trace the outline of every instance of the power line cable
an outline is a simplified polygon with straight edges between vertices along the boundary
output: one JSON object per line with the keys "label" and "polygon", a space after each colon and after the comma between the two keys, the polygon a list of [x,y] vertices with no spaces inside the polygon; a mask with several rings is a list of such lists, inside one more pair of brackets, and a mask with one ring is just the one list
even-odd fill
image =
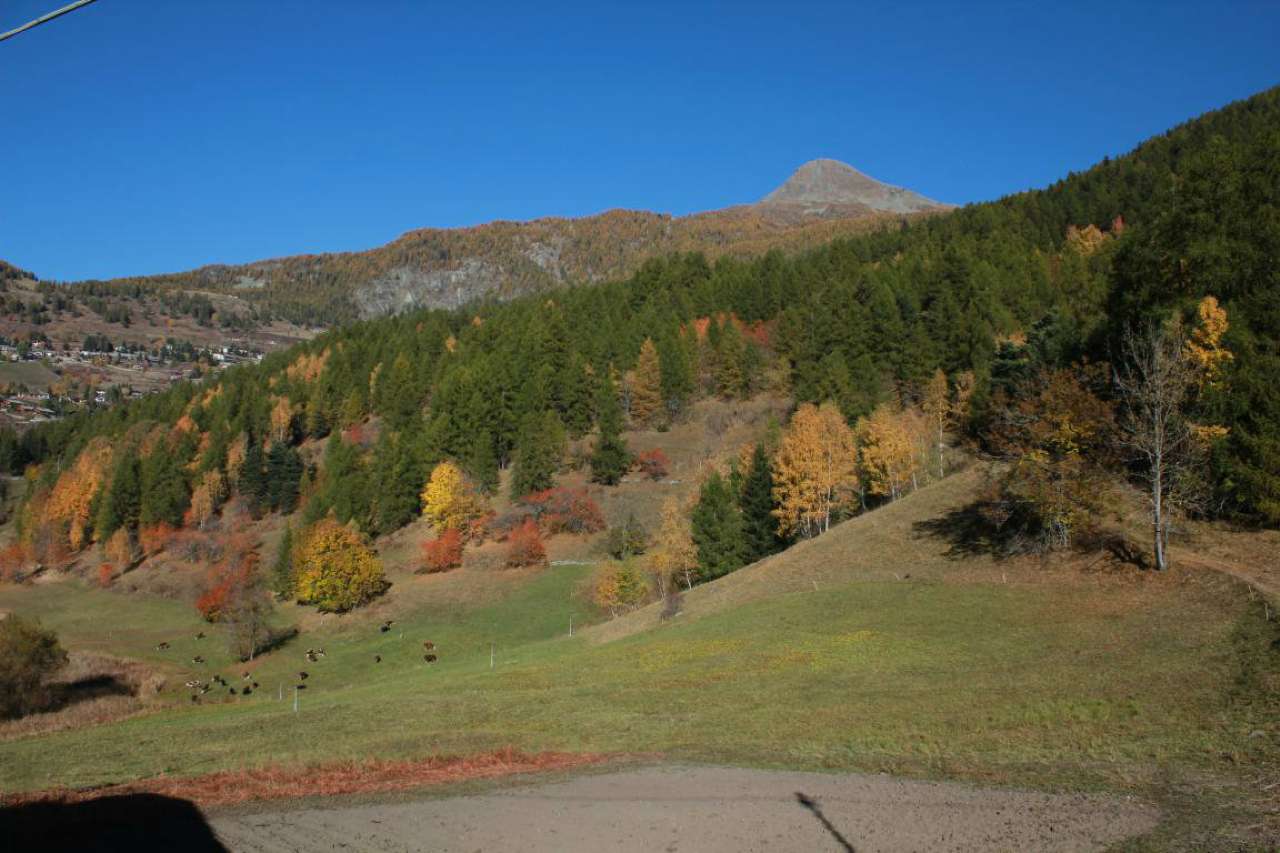
{"label": "power line cable", "polygon": [[16,28],[0,34],[0,41],[4,41],[25,31],[52,20],[96,1],[94,0],[77,0]]}

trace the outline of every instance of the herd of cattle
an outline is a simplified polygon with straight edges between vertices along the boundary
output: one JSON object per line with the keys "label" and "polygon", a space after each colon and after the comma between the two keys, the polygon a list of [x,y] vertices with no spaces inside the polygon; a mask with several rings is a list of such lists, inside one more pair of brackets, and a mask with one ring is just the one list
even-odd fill
{"label": "herd of cattle", "polygon": [[[244,671],[241,677],[243,682],[239,689],[227,681],[222,675],[215,673],[208,680],[192,679],[185,682],[185,686],[192,691],[190,698],[192,703],[199,703],[202,697],[215,690],[226,689],[229,696],[248,696],[260,689],[260,685],[249,671]],[[428,665],[438,662],[434,641],[423,641],[423,659]],[[310,663],[316,663],[326,656],[324,648],[307,648],[304,658]],[[311,675],[304,670],[297,673],[298,683],[291,686],[295,690],[307,690],[306,681]],[[381,634],[389,632],[395,620],[385,620],[380,627]],[[170,647],[169,641],[162,641],[153,648],[158,651],[167,651]],[[202,665],[207,662],[202,655],[195,655],[190,661],[195,665]],[[195,640],[203,640],[207,635],[202,631],[193,636]],[[372,658],[375,664],[382,663],[382,656],[376,653]]]}

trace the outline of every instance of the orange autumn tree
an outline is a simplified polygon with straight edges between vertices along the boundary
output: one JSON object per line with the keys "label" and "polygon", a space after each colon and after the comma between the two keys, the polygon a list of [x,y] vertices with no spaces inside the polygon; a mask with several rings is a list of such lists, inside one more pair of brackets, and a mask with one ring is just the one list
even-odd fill
{"label": "orange autumn tree", "polygon": [[425,541],[422,546],[424,562],[424,570],[429,573],[442,572],[461,566],[463,554],[463,544],[461,534],[458,528],[450,527],[441,532],[437,538]]}
{"label": "orange autumn tree", "polygon": [[629,391],[630,415],[633,422],[639,425],[649,425],[661,416],[663,409],[661,389],[661,372],[658,352],[652,339],[646,337],[641,347],[635,368],[628,376],[627,386]]}
{"label": "orange autumn tree", "polygon": [[324,612],[345,612],[366,602],[382,592],[386,587],[381,561],[359,534],[330,517],[316,523],[307,531],[293,551],[295,593],[300,603],[313,604]]}
{"label": "orange autumn tree", "polygon": [[538,525],[532,517],[526,517],[524,521],[510,534],[506,561],[507,567],[519,567],[546,564],[546,553]]}
{"label": "orange autumn tree", "polygon": [[88,544],[90,532],[90,515],[94,500],[104,483],[112,460],[112,451],[109,442],[104,437],[96,437],[90,441],[67,470],[58,477],[44,505],[42,522],[52,528],[51,533],[59,538],[64,534],[66,543],[74,551],[78,551]]}
{"label": "orange autumn tree", "polygon": [[872,494],[897,499],[916,474],[918,458],[907,419],[903,412],[895,411],[889,404],[881,404],[867,417],[858,422],[858,440],[861,450],[862,466],[869,490]]}
{"label": "orange autumn tree", "polygon": [[192,520],[202,529],[215,515],[228,494],[227,477],[219,470],[215,469],[206,472],[192,493],[190,509]]}
{"label": "orange autumn tree", "polygon": [[690,590],[699,565],[697,549],[692,539],[687,511],[682,508],[678,498],[671,496],[666,499],[661,509],[661,523],[655,545],[648,554],[648,565],[660,596],[665,599],[673,590],[675,584],[682,580]]}
{"label": "orange autumn tree", "polygon": [[782,535],[812,536],[827,531],[832,517],[845,507],[858,486],[856,466],[856,449],[852,432],[835,404],[826,401],[820,407],[807,403],[800,406],[784,433],[774,460],[774,497],[778,507],[772,512],[777,517]]}

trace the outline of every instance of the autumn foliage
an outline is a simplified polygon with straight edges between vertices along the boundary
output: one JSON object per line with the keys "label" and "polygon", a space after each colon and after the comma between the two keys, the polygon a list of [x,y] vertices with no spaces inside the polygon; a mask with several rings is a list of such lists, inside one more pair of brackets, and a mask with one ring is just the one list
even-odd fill
{"label": "autumn foliage", "polygon": [[450,528],[465,529],[471,521],[483,516],[487,510],[485,502],[460,468],[452,462],[442,462],[434,468],[421,496],[425,516],[439,531]]}
{"label": "autumn foliage", "polygon": [[358,533],[329,517],[316,523],[307,531],[293,551],[297,599],[300,603],[316,605],[320,610],[328,612],[344,612],[366,602],[382,592],[386,588],[381,561]]}
{"label": "autumn foliage", "polygon": [[660,480],[668,476],[669,466],[669,459],[659,447],[639,453],[636,458],[636,464],[640,471],[652,480]]}
{"label": "autumn foliage", "polygon": [[832,516],[847,504],[858,485],[854,437],[838,408],[829,402],[816,407],[811,404],[800,405],[783,437],[774,464],[774,493],[780,530],[783,534],[816,535],[827,530]]}
{"label": "autumn foliage", "polygon": [[426,541],[423,545],[424,568],[426,572],[431,573],[448,571],[461,565],[463,553],[463,543],[460,531],[456,528],[446,528],[438,537]]}
{"label": "autumn foliage", "polygon": [[530,509],[534,518],[550,536],[561,533],[584,534],[594,533],[604,529],[605,519],[599,506],[588,494],[586,489],[574,489],[559,487],[531,494],[522,498],[522,503]]}
{"label": "autumn foliage", "polygon": [[511,533],[508,542],[506,565],[510,567],[518,567],[545,564],[546,554],[540,531],[534,518],[526,518],[524,522]]}

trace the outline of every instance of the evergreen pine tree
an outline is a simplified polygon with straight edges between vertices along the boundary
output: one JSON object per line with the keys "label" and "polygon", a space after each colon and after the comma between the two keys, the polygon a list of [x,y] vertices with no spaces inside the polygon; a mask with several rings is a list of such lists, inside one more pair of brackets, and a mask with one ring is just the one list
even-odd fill
{"label": "evergreen pine tree", "polygon": [[239,477],[238,489],[253,516],[258,517],[269,504],[269,490],[264,467],[264,456],[261,447],[254,437],[250,435]]}
{"label": "evergreen pine tree", "polygon": [[691,515],[692,537],[697,548],[699,563],[699,577],[703,580],[710,580],[735,570],[745,564],[742,520],[735,497],[725,479],[714,470],[701,487],[699,499]]}
{"label": "evergreen pine tree", "polygon": [[129,450],[120,454],[114,466],[110,483],[99,505],[95,528],[97,541],[104,542],[120,527],[136,527],[140,517],[141,495],[141,478],[140,463],[135,452]]}
{"label": "evergreen pine tree", "polygon": [[514,501],[527,494],[551,488],[563,457],[565,445],[565,432],[554,409],[538,413],[530,413],[525,416],[515,457],[511,485],[511,496]]}
{"label": "evergreen pine tree", "polygon": [[597,404],[599,432],[590,460],[592,481],[609,485],[617,484],[631,465],[631,453],[621,436],[622,424],[622,412],[612,381],[602,381]]}
{"label": "evergreen pine tree", "polygon": [[141,500],[139,521],[143,526],[164,523],[177,527],[182,526],[184,513],[189,505],[190,495],[185,478],[181,469],[177,452],[162,445],[155,448],[141,463]]}
{"label": "evergreen pine tree", "polygon": [[271,588],[278,598],[285,599],[292,597],[294,590],[294,579],[292,561],[292,530],[291,526],[286,526],[277,550],[276,557],[272,567],[271,578]]}
{"label": "evergreen pine tree", "polygon": [[773,514],[773,480],[770,460],[762,444],[757,444],[750,461],[739,497],[739,504],[742,517],[744,549],[743,559],[747,562],[754,562],[780,550],[783,544],[777,532],[777,520]]}

